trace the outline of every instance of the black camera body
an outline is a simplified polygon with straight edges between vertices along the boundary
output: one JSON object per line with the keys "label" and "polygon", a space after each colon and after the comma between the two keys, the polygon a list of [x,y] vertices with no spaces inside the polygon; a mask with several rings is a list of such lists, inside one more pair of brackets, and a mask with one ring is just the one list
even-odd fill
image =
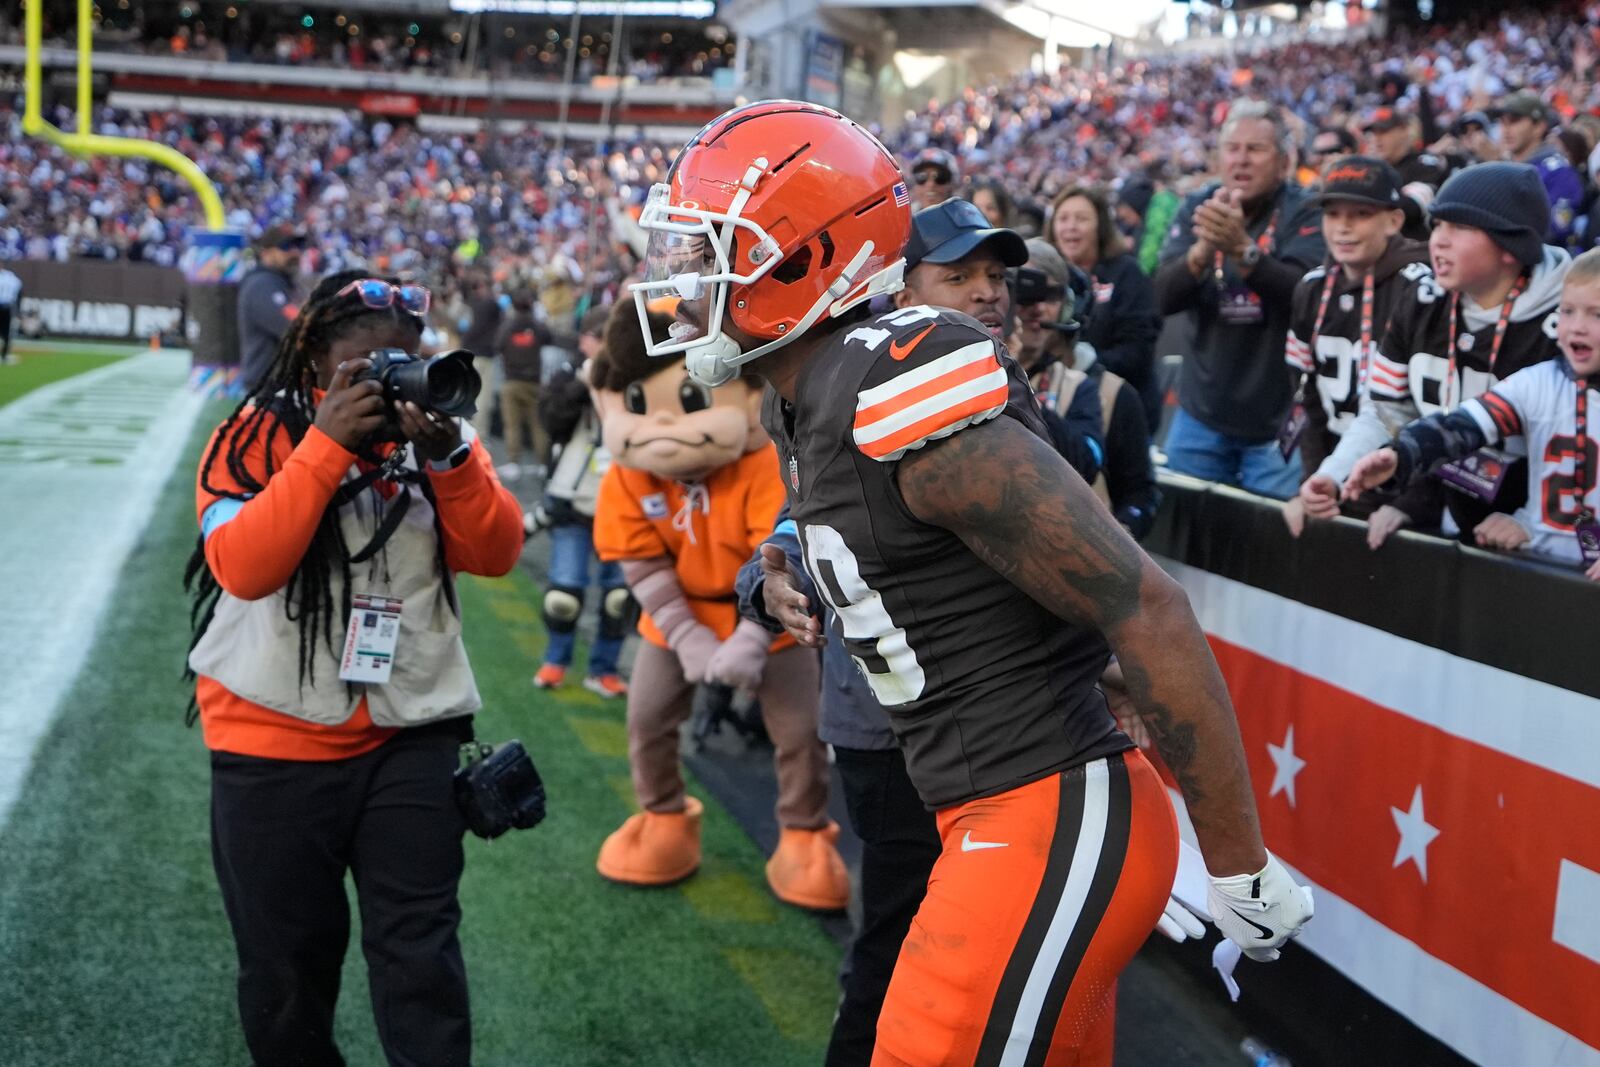
{"label": "black camera body", "polygon": [[457,803],[471,831],[485,840],[491,840],[511,830],[533,828],[546,816],[546,794],[540,777],[520,740],[511,740],[495,746],[473,742],[461,746],[467,762],[454,773],[454,787]]}
{"label": "black camera body", "polygon": [[389,412],[388,424],[383,431],[385,438],[401,440],[395,411],[402,402],[416,403],[421,409],[453,417],[470,417],[477,412],[476,401],[482,386],[481,377],[473,366],[474,354],[463,348],[425,358],[398,348],[374,350],[367,355],[371,365],[357,374],[353,381],[376,380],[382,387],[384,400]]}

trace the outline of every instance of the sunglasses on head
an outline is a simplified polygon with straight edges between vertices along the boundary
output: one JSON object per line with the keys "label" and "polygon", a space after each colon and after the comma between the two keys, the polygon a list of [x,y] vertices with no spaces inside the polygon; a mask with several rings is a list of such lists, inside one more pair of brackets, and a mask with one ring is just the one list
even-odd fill
{"label": "sunglasses on head", "polygon": [[353,281],[336,294],[339,299],[355,292],[367,307],[374,309],[383,309],[393,306],[397,300],[403,310],[418,317],[425,316],[431,305],[431,293],[426,287],[414,284],[394,285],[382,279],[368,278]]}
{"label": "sunglasses on head", "polygon": [[926,169],[916,173],[913,177],[914,183],[919,186],[932,182],[941,185],[950,184],[953,177],[946,172]]}

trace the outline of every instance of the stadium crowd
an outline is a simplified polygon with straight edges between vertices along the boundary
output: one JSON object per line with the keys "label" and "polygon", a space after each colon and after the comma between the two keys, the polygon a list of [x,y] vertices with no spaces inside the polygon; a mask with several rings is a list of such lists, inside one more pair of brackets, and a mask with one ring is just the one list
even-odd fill
{"label": "stadium crowd", "polygon": [[[422,14],[314,12],[282,6],[250,7],[219,0],[187,0],[183,3],[132,4],[124,0],[97,10],[96,46],[98,50],[197,60],[292,66],[322,66],[362,71],[435,72],[461,78],[489,71],[497,77],[558,80],[565,77],[568,23],[517,15],[491,15],[474,22]],[[682,78],[705,78],[732,64],[736,46],[724,27],[633,19],[625,25],[616,73],[643,82]],[[610,70],[614,45],[612,20],[599,18],[579,24],[575,76],[581,83]],[[73,4],[45,4],[43,34],[47,46],[70,47],[76,23]],[[0,16],[0,43],[21,43],[21,27]]]}
{"label": "stadium crowd", "polygon": [[[1084,340],[1138,396],[1147,434],[1160,439],[1165,382],[1156,357],[1180,353],[1176,413],[1165,446],[1170,467],[1289,499],[1305,479],[1312,495],[1291,508],[1291,524],[1330,513],[1331,485],[1349,475],[1335,438],[1356,418],[1367,383],[1397,385],[1406,353],[1383,352],[1389,377],[1367,365],[1385,341],[1383,320],[1360,328],[1353,370],[1311,353],[1355,295],[1291,335],[1290,304],[1315,301],[1300,280],[1329,254],[1318,191],[1327,166],[1358,152],[1393,176],[1403,215],[1397,239],[1427,239],[1429,217],[1485,220],[1482,197],[1513,197],[1513,205],[1493,204],[1495,224],[1543,211],[1548,252],[1523,257],[1548,303],[1559,288],[1560,264],[1600,239],[1594,171],[1600,163],[1600,88],[1589,78],[1600,35],[1600,2],[1530,9],[1463,26],[1392,27],[1382,36],[1297,41],[1250,53],[1141,59],[1018,77],[909,114],[889,142],[903,158],[915,208],[969,195],[994,225],[1041,237],[1067,262],[1093,277],[1096,311]],[[439,135],[382,120],[294,123],[100,111],[101,132],[158,139],[197,159],[225,193],[229,224],[253,233],[292,217],[319,237],[297,262],[291,287],[354,264],[429,281],[437,293],[437,326],[492,349],[500,318],[514,301],[538,296],[537,319],[561,343],[572,344],[582,315],[617,298],[644,248],[633,218],[650,185],[663,177],[673,149],[629,139],[556,157],[548,137],[532,131]],[[0,162],[0,258],[124,258],[176,265],[195,212],[177,178],[134,161],[73,159],[21,136],[19,115],[8,111]],[[1503,171],[1463,209],[1435,204],[1448,178],[1475,163],[1530,163],[1534,184]],[[1399,517],[1387,504],[1375,514],[1374,543],[1404,523],[1430,526],[1439,520],[1439,501]],[[1304,407],[1314,432],[1284,439],[1286,415]],[[1301,386],[1269,366],[1287,348]],[[1338,397],[1322,378],[1341,375],[1357,384]],[[1407,262],[1427,263],[1426,253],[1408,245]],[[1253,352],[1244,370],[1229,352]]]}

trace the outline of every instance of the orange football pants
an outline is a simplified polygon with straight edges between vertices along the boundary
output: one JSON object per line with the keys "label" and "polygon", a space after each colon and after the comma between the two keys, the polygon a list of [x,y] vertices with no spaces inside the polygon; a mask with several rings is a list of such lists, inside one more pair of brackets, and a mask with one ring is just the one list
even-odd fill
{"label": "orange football pants", "polygon": [[1155,926],[1168,900],[1177,863],[1178,837],[1175,818],[1162,781],[1136,748],[1074,768],[999,795],[974,800],[937,813],[943,849],[930,877],[928,891],[902,947],[880,1016],[873,1067],[1110,1067],[1115,980]]}

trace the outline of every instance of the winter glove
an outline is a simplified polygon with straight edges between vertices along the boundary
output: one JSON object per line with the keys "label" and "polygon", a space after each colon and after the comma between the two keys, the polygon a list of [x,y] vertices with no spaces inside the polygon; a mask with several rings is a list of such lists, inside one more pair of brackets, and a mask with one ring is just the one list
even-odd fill
{"label": "winter glove", "polygon": [[746,620],[741,622],[730,637],[716,648],[706,669],[706,681],[727,685],[751,693],[759,688],[772,636],[756,622]]}

